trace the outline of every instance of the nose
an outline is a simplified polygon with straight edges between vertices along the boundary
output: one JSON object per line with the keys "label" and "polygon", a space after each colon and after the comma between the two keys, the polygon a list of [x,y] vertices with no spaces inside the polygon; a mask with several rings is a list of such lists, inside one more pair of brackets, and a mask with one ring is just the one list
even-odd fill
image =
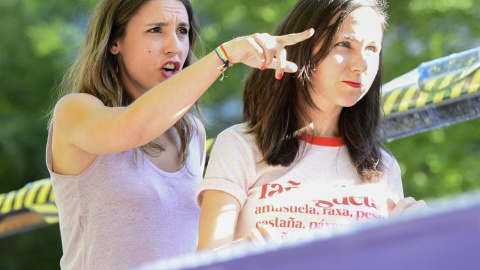
{"label": "nose", "polygon": [[361,74],[361,73],[365,72],[368,68],[368,62],[366,52],[362,52],[356,51],[358,52],[354,52],[351,58],[350,65],[350,67],[353,72]]}
{"label": "nose", "polygon": [[167,54],[174,55],[179,53],[181,49],[180,45],[180,41],[176,33],[172,33],[174,34],[170,34],[165,37],[163,47],[164,54]]}

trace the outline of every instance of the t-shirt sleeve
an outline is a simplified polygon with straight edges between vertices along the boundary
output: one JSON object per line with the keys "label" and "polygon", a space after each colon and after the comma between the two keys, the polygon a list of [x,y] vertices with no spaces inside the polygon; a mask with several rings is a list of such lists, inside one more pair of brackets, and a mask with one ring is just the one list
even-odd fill
{"label": "t-shirt sleeve", "polygon": [[397,161],[393,155],[384,151],[383,155],[385,158],[385,163],[386,168],[384,173],[386,174],[387,186],[391,192],[394,198],[391,198],[396,201],[404,197],[403,187],[400,167]]}
{"label": "t-shirt sleeve", "polygon": [[219,134],[212,149],[205,176],[198,188],[196,194],[196,203],[201,207],[203,192],[206,190],[217,190],[225,192],[236,198],[239,202],[242,209],[247,199],[248,187],[248,180],[253,179],[255,167],[253,152],[251,143],[245,140],[245,134],[239,134],[239,131],[229,129]]}

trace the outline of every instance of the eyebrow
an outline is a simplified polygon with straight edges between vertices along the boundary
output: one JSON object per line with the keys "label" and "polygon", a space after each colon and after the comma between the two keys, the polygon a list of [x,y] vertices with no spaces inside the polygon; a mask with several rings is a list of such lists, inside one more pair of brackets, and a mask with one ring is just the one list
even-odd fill
{"label": "eyebrow", "polygon": [[[145,25],[151,27],[149,26],[162,27],[167,26],[170,24],[167,22],[153,22],[155,23],[150,23]],[[185,22],[181,22],[177,25],[181,27],[187,27],[188,29],[189,25],[189,24]]]}
{"label": "eyebrow", "polygon": [[[350,34],[346,34],[342,36],[339,38],[344,39],[352,41],[359,42],[359,41],[354,35]],[[377,44],[377,42],[375,41],[373,41],[368,44],[372,44],[371,43]]]}
{"label": "eyebrow", "polygon": [[343,39],[354,41],[358,41],[358,40],[354,35],[348,34],[346,34],[340,37]]}

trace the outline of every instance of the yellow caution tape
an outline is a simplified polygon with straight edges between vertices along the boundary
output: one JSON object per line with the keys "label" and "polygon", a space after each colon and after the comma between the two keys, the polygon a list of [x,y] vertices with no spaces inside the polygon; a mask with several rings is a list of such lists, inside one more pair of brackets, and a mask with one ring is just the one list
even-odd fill
{"label": "yellow caution tape", "polygon": [[[421,85],[414,85],[403,88],[395,89],[387,93],[383,97],[385,101],[383,105],[383,110],[386,115],[399,112],[403,112],[413,108],[420,108],[433,103],[439,103],[449,99],[453,99],[476,92],[480,87],[480,69],[478,69],[467,76],[463,73],[458,76],[452,75],[446,76],[442,78],[428,81]],[[461,78],[460,80],[456,80],[456,78]]]}
{"label": "yellow caution tape", "polygon": [[11,215],[26,210],[32,211],[42,215],[47,223],[58,223],[58,210],[55,204],[55,198],[50,179],[42,179],[27,184],[26,186],[18,190],[2,194],[0,194],[0,219],[8,215]]}

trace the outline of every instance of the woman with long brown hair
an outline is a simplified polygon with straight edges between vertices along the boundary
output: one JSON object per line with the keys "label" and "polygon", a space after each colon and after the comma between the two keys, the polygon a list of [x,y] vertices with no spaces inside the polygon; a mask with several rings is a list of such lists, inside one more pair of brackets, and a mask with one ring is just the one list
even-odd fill
{"label": "woman with long brown hair", "polygon": [[86,30],[84,41],[72,66],[65,75],[60,86],[61,94],[52,115],[47,146],[47,160],[59,213],[63,252],[60,264],[63,269],[122,269],[136,267],[143,263],[176,255],[194,252],[196,246],[199,212],[194,201],[194,191],[202,176],[205,156],[205,132],[202,123],[188,111],[226,68],[240,62],[255,68],[274,69],[278,78],[285,72],[296,72],[296,65],[287,61],[283,47],[294,44],[310,37],[311,31],[279,37],[262,34],[240,37],[223,44],[196,63],[193,51],[198,38],[198,23],[189,0],[100,0]]}
{"label": "woman with long brown hair", "polygon": [[277,29],[276,34],[280,35],[306,27],[315,29],[315,35],[306,41],[286,48],[291,61],[299,66],[299,73],[285,74],[282,80],[275,80],[270,72],[251,71],[246,80],[244,88],[244,123],[227,129],[218,136],[210,158],[205,177],[197,192],[197,201],[201,207],[198,249],[217,247],[244,239],[259,239],[259,233],[275,234],[276,239],[295,238],[307,233],[346,228],[363,221],[384,219],[390,214],[412,211],[425,207],[425,203],[411,198],[403,199],[400,169],[394,157],[383,148],[378,134],[382,77],[382,47],[383,33],[386,27],[386,3],[382,0],[299,0]]}

